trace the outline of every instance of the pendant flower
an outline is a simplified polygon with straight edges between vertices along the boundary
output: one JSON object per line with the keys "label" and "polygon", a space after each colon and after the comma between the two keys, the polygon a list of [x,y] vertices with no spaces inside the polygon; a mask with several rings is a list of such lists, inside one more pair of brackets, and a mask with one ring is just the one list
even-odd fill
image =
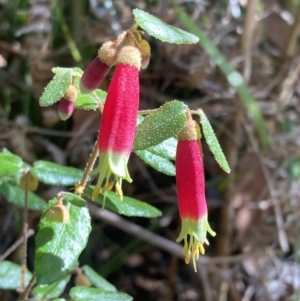
{"label": "pendant flower", "polygon": [[207,207],[205,193],[205,184],[203,160],[203,155],[200,140],[200,129],[198,124],[194,121],[188,112],[188,119],[186,125],[178,134],[178,143],[176,157],[176,177],[179,211],[182,221],[181,231],[176,241],[179,242],[184,240],[185,263],[189,264],[191,256],[196,273],[196,261],[199,257],[199,253],[204,254],[205,250],[203,246],[204,243],[209,244],[207,238],[207,232],[214,236],[217,234],[210,228],[207,217]]}
{"label": "pendant flower", "polygon": [[116,67],[109,87],[98,134],[99,156],[99,164],[93,174],[99,173],[98,181],[92,196],[94,200],[101,191],[104,194],[114,186],[117,193],[122,199],[123,195],[121,187],[122,181],[125,178],[128,182],[132,181],[128,172],[127,163],[132,149],[135,133],[139,103],[139,72],[141,65],[141,55],[138,49],[133,46],[124,46],[119,53],[116,62]]}

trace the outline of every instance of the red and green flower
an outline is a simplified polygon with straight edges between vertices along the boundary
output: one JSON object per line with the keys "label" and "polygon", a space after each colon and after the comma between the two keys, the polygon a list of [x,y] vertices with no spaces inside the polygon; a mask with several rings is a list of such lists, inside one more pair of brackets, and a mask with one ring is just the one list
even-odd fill
{"label": "red and green flower", "polygon": [[200,129],[198,124],[192,118],[188,113],[188,120],[184,128],[178,133],[178,143],[176,157],[176,178],[178,198],[179,211],[182,221],[182,227],[177,242],[184,240],[185,263],[189,263],[191,258],[196,272],[196,261],[200,254],[204,254],[205,250],[203,244],[209,244],[207,238],[207,232],[214,236],[217,234],[210,228],[207,215],[207,207],[205,193],[205,183],[203,159],[203,155],[200,140]]}
{"label": "red and green flower", "polygon": [[141,65],[141,55],[139,50],[133,46],[124,46],[120,51],[117,57],[115,70],[109,87],[101,121],[98,137],[99,153],[99,164],[94,173],[99,173],[99,178],[93,193],[94,200],[101,191],[104,194],[115,185],[116,193],[122,198],[123,195],[121,187],[123,178],[130,182],[132,181],[129,174],[127,167],[128,160],[131,152],[134,140],[139,104],[139,72]]}

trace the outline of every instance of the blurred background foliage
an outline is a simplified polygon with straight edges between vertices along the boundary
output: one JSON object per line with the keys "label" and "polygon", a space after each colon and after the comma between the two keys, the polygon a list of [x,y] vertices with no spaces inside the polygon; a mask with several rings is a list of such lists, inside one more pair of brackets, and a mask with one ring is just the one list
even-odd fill
{"label": "blurred background foliage", "polygon": [[[174,255],[156,247],[155,243],[137,238],[106,223],[95,210],[91,210],[93,228],[88,245],[79,259],[81,265],[88,264],[104,276],[120,290],[128,293],[137,300],[274,301],[300,300],[299,232],[300,196],[300,121],[299,84],[300,62],[299,52],[300,0],[198,0],[193,1],[117,0],[64,0],[0,0],[0,148],[5,147],[31,164],[38,159],[49,160],[64,165],[84,168],[96,138],[100,117],[98,113],[77,110],[66,123],[59,120],[56,107],[39,108],[38,100],[45,86],[53,76],[51,68],[55,66],[84,68],[94,57],[101,43],[114,38],[133,23],[132,9],[137,7],[156,16],[165,22],[186,29],[176,7],[180,8],[196,23],[209,42],[216,46],[225,58],[225,63],[241,73],[250,93],[238,95],[219,68],[218,56],[211,57],[204,39],[198,45],[176,45],[163,43],[145,35],[151,45],[152,53],[149,67],[140,73],[141,95],[140,109],[153,109],[172,99],[182,100],[192,109],[202,108],[209,117],[231,166],[232,172],[228,177],[221,170],[204,144],[207,187],[207,198],[210,210],[209,218],[213,229],[217,232],[197,274]],[[124,194],[155,205],[164,212],[164,217],[148,220],[142,218],[126,219],[130,223],[135,223],[172,241],[177,237],[180,225],[176,203],[176,188],[174,178],[162,175],[142,163],[137,156],[132,154],[129,165],[134,184],[124,184]],[[2,253],[20,237],[22,229],[21,209],[0,198],[0,253]],[[48,201],[65,187],[40,186],[39,195]],[[246,101],[250,94],[263,117],[263,122],[255,123],[256,118]],[[29,227],[36,230],[40,212],[29,211]],[[34,238],[29,238],[28,267],[33,270]],[[268,147],[263,149],[259,134],[263,127],[267,128]],[[15,293],[0,291],[1,301],[16,300]],[[19,263],[21,254],[19,249],[10,255],[9,260]],[[111,77],[100,87],[106,91]]]}

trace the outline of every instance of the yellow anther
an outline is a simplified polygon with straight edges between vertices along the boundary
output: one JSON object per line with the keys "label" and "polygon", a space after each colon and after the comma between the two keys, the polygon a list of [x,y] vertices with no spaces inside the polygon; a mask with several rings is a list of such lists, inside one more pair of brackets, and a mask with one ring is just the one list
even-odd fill
{"label": "yellow anther", "polygon": [[107,191],[111,190],[114,185],[114,182],[108,182],[110,183],[106,183],[102,188],[102,192],[104,195]]}
{"label": "yellow anther", "polygon": [[191,252],[190,251],[186,251],[188,252],[185,252],[185,263],[188,264],[189,264],[191,256]]}
{"label": "yellow anther", "polygon": [[123,198],[123,193],[121,187],[121,185],[117,182],[115,185],[115,190],[116,194],[120,197],[121,201]]}
{"label": "yellow anther", "polygon": [[205,250],[202,244],[200,242],[198,245],[199,250],[202,255],[205,253]]}
{"label": "yellow anther", "polygon": [[107,191],[109,191],[113,188],[114,184],[114,182],[112,181],[109,183],[108,184]]}
{"label": "yellow anther", "polygon": [[189,248],[187,241],[185,241],[183,251],[185,255],[186,253],[187,251],[188,253],[188,246]]}
{"label": "yellow anther", "polygon": [[199,257],[199,248],[196,248],[193,252],[193,256],[197,261]]}
{"label": "yellow anther", "polygon": [[97,197],[99,194],[100,189],[100,185],[97,184],[93,191],[92,196],[92,200],[94,201]]}

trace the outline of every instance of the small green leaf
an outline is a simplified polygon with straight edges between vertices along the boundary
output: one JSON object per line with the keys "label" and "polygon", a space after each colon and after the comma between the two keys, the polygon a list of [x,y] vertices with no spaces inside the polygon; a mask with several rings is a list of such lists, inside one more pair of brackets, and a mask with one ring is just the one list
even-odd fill
{"label": "small green leaf", "polygon": [[8,152],[1,152],[0,155],[0,176],[9,176],[17,174],[15,173],[20,173],[23,171],[24,167],[22,159],[20,157]]}
{"label": "small green leaf", "polygon": [[167,24],[150,14],[138,9],[134,9],[133,12],[137,24],[150,35],[164,42],[180,44],[194,44],[198,42],[199,38],[194,35],[173,26]]}
{"label": "small green leaf", "polygon": [[83,70],[81,68],[77,67],[66,68],[64,67],[55,67],[51,69],[54,74],[58,74],[68,72],[70,71],[72,74],[75,72],[79,73],[81,75],[83,74]]}
{"label": "small green leaf", "polygon": [[[3,182],[0,186],[0,193],[7,201],[16,205],[20,207],[24,207],[25,191],[19,187],[8,183],[9,182]],[[34,193],[30,191],[28,191],[28,208],[32,210],[43,210],[46,204],[46,202],[41,198]]]}
{"label": "small green leaf", "polygon": [[177,145],[178,141],[176,138],[172,137],[155,146],[150,147],[145,150],[148,151],[156,155],[169,160],[173,160],[175,161]]}
{"label": "small green leaf", "polygon": [[146,149],[152,146],[154,146],[177,134],[181,128],[185,125],[186,121],[186,112],[187,106],[180,101],[175,100],[166,103],[159,108],[153,113],[145,117],[143,121],[137,126],[136,133],[133,150],[134,151]]}
{"label": "small green leaf", "polygon": [[83,270],[85,274],[96,288],[98,288],[102,289],[106,291],[117,291],[116,287],[114,286],[101,276],[95,271],[90,267],[87,265],[86,265],[82,267],[82,271]]}
{"label": "small green leaf", "polygon": [[[6,290],[10,290],[19,288],[20,287],[21,279],[21,266],[17,264],[13,263],[9,261],[4,261],[0,262],[0,289]],[[28,270],[25,275],[25,286],[27,286],[32,276],[32,275]]]}
{"label": "small green leaf", "polygon": [[216,137],[212,127],[210,123],[203,110],[199,109],[198,111],[201,119],[200,120],[200,124],[201,122],[202,129],[206,142],[207,143],[217,162],[224,171],[228,173],[231,171],[225,156]]}
{"label": "small green leaf", "polygon": [[134,299],[130,296],[124,293],[105,291],[101,289],[95,288],[83,287],[77,286],[79,287],[73,287],[70,292],[70,297],[71,297],[73,301],[130,301]]}
{"label": "small green leaf", "polygon": [[146,150],[136,151],[136,153],[142,160],[153,168],[159,171],[160,172],[170,176],[175,176],[176,173],[174,164],[167,159],[152,153],[153,152]]}
{"label": "small green leaf", "polygon": [[74,194],[65,192],[63,195],[63,200],[67,209],[69,210],[70,219],[68,223],[61,223],[49,221],[45,218],[48,210],[57,203],[57,199],[52,199],[43,212],[39,227],[39,230],[36,236],[35,272],[37,277],[37,284],[50,284],[66,274],[73,265],[84,248],[85,248],[89,234],[91,230],[91,221],[89,213],[84,200]]}
{"label": "small green leaf", "polygon": [[66,301],[66,299],[62,298],[57,298],[53,300],[51,301]]}
{"label": "small green leaf", "polygon": [[[97,110],[99,106],[98,101],[94,96],[92,92],[92,94],[83,94],[79,93],[76,100],[75,104],[75,108],[79,109],[88,110]],[[106,92],[99,89],[98,89],[94,91],[101,102],[103,104],[104,104],[106,97],[107,93]]]}
{"label": "small green leaf", "polygon": [[47,184],[54,185],[60,185],[69,186],[74,185],[79,182],[83,174],[81,170],[71,167],[62,166],[58,164],[52,162],[44,161],[36,161],[31,169],[31,173],[39,180]]}
{"label": "small green leaf", "polygon": [[[108,191],[106,194],[106,198],[105,207],[110,210],[119,214],[127,216],[133,216],[146,217],[148,218],[161,216],[163,214],[158,209],[144,202],[142,202],[133,198],[128,197],[124,196],[122,201],[113,191]],[[86,194],[91,198],[94,187],[90,185],[86,190]],[[102,205],[103,203],[103,195],[99,194],[95,201]]]}
{"label": "small green leaf", "polygon": [[[58,101],[62,97],[72,81],[72,69],[70,68],[64,68],[64,70],[59,70],[52,80],[49,82],[44,91],[39,101],[40,105],[40,106],[44,107],[49,106],[53,104]],[[63,69],[61,68],[55,68],[54,70]]]}
{"label": "small green leaf", "polygon": [[35,287],[32,292],[33,295],[35,300],[42,300],[56,298],[60,296],[64,291],[66,287],[69,282],[71,276],[70,275],[66,275],[66,276],[59,280],[49,285],[40,285]]}

